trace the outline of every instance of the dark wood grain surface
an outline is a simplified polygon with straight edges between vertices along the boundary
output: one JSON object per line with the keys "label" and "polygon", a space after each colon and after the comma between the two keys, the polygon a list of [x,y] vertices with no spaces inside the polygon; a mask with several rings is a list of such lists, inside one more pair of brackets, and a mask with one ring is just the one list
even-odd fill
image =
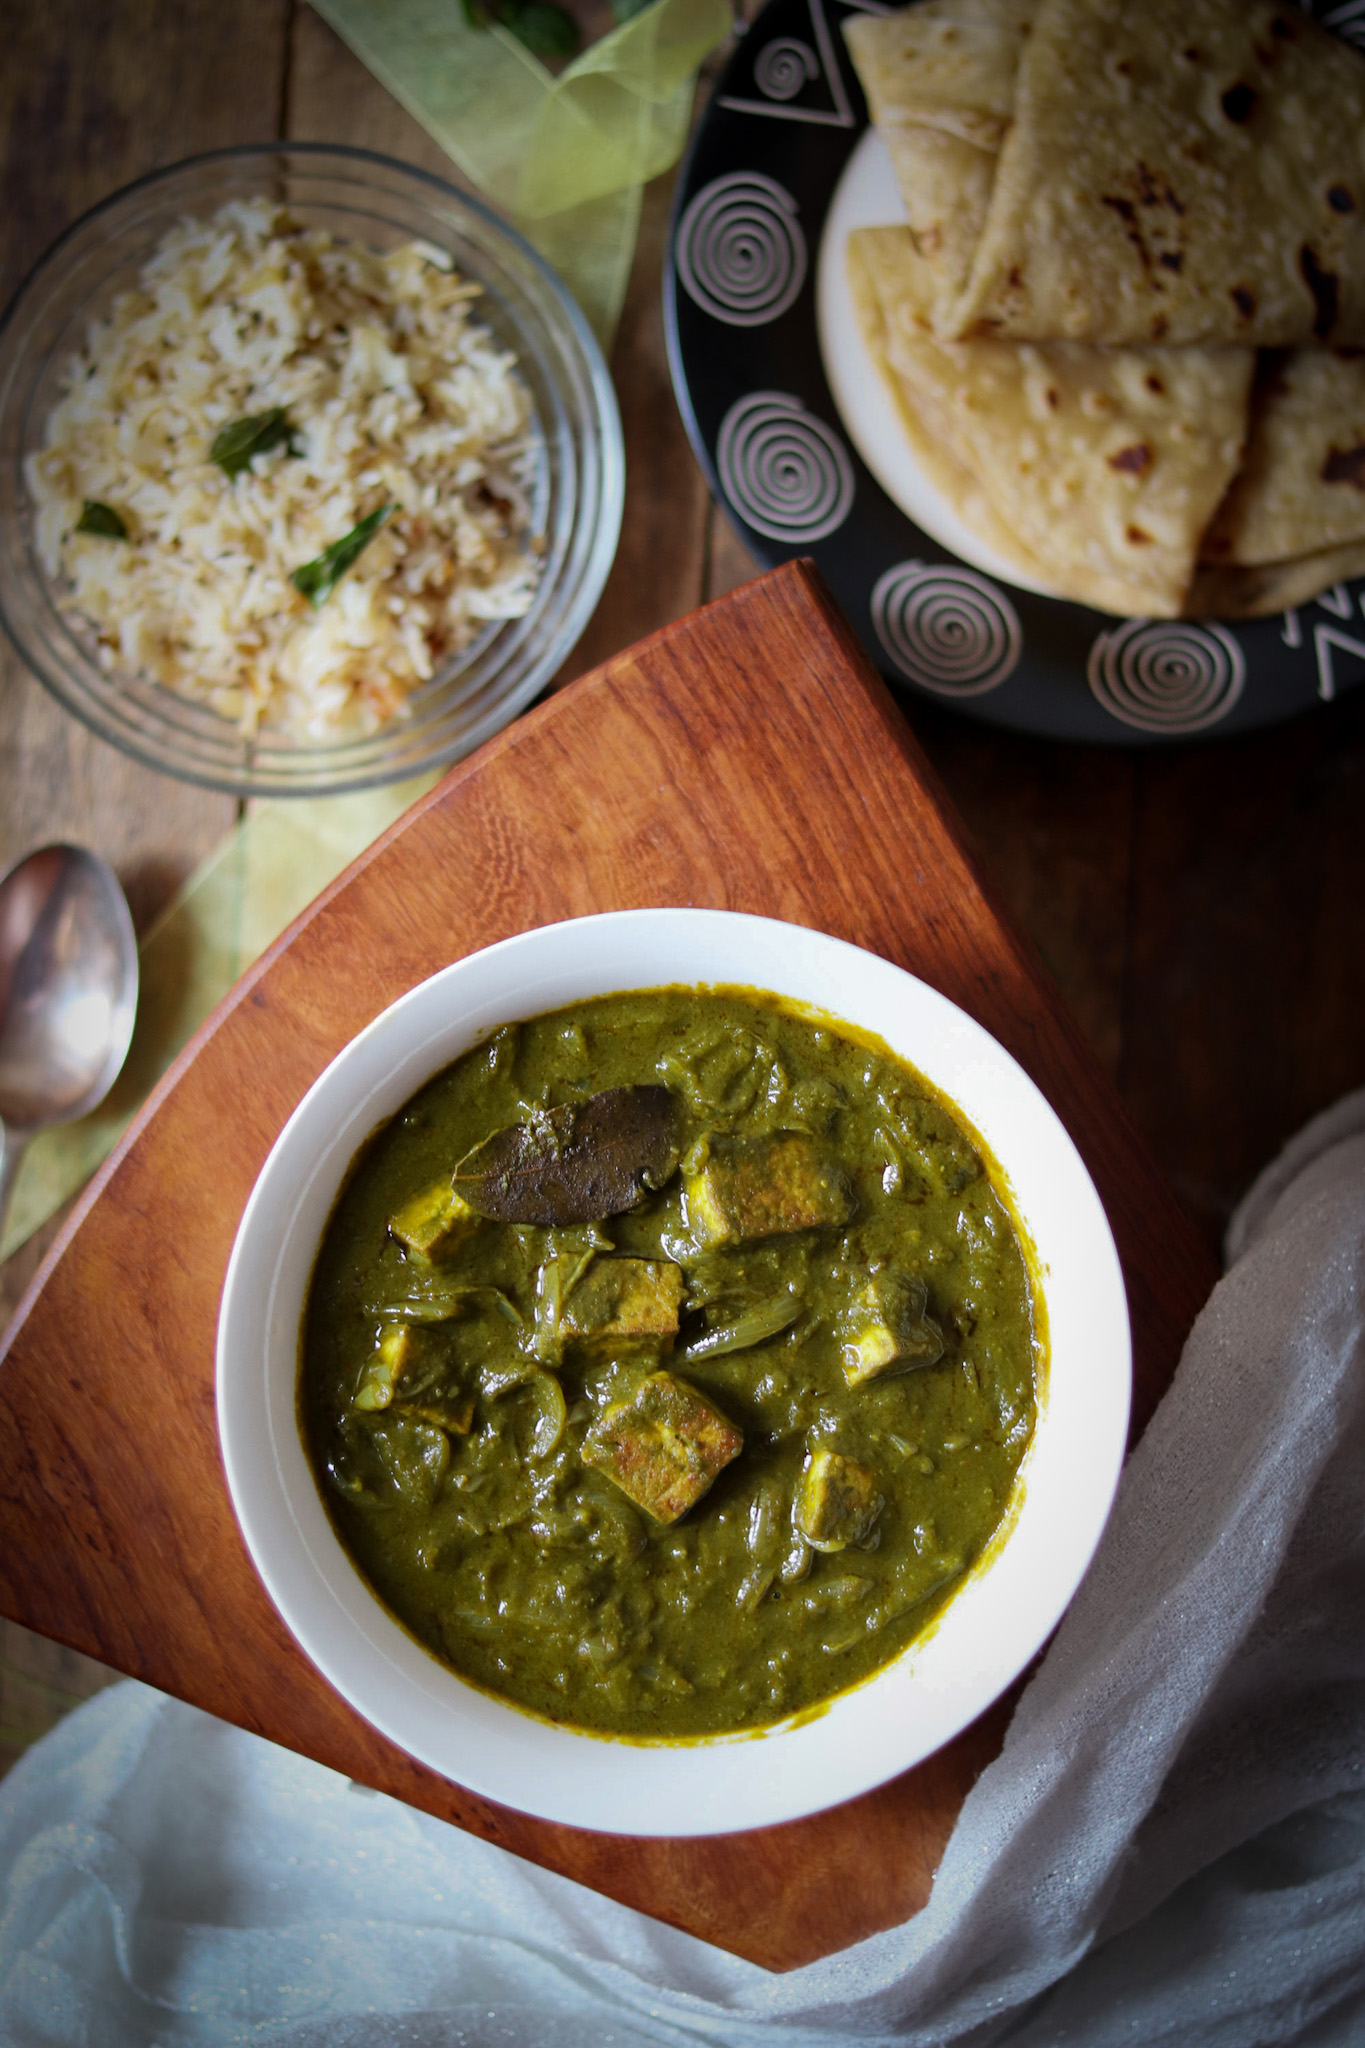
{"label": "dark wood grain surface", "polygon": [[[1258,1167],[1306,1116],[1365,1079],[1365,961],[1360,912],[1365,892],[1365,691],[1278,731],[1142,754],[1056,747],[975,726],[920,699],[907,707],[915,732],[964,819],[984,870],[1034,946],[1207,1246],[1215,1250],[1232,1206]],[[5,64],[0,69],[0,138],[7,204],[0,216],[0,296],[78,212],[136,175],[202,148],[278,135],[362,143],[452,173],[439,152],[300,0],[243,0],[228,11],[205,0],[102,0],[98,7],[4,0]],[[612,363],[627,435],[628,499],[621,551],[604,599],[564,679],[753,574],[753,564],[708,500],[669,392],[658,300],[670,180],[650,188],[630,295]],[[69,833],[113,859],[144,926],[232,822],[235,808],[134,767],[64,717],[4,647],[0,649],[0,867],[40,841]],[[32,1731],[105,1675],[97,1665],[0,1620],[0,1769],[10,1723]],[[49,1228],[0,1269],[0,1322],[17,1301],[54,1234]]]}
{"label": "dark wood grain surface", "polygon": [[921,1905],[958,1805],[1004,1729],[1001,1711],[887,1791],[807,1823],[702,1842],[631,1842],[551,1826],[491,1807],[413,1763],[353,1716],[290,1642],[246,1560],[223,1487],[213,1417],[214,1338],[222,1278],[242,1207],[273,1139],[324,1064],[383,1007],[448,961],[517,931],[591,911],[651,904],[709,904],[816,925],[910,967],[974,1015],[1024,1064],[1062,1116],[1094,1175],[1121,1249],[1133,1323],[1138,1425],[1162,1392],[1211,1277],[1210,1259],[1171,1199],[1051,982],[997,911],[926,760],[812,574],[795,564],[741,590],[598,669],[460,767],[343,878],[243,982],[177,1066],[56,1249],[0,1361],[0,1607],[13,1618],[775,1969],[793,1966],[896,1922]]}

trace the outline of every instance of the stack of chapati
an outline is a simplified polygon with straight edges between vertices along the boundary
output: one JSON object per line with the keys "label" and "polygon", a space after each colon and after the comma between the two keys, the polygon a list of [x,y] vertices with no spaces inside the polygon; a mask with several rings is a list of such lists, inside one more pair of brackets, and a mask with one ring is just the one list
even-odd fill
{"label": "stack of chapati", "polygon": [[1283,0],[925,0],[896,15],[851,17],[844,32],[903,195],[910,225],[856,230],[848,245],[852,288],[862,328],[889,381],[922,468],[967,525],[1009,563],[1059,594],[1124,614],[1250,616],[1281,609],[1365,568],[1365,58]]}

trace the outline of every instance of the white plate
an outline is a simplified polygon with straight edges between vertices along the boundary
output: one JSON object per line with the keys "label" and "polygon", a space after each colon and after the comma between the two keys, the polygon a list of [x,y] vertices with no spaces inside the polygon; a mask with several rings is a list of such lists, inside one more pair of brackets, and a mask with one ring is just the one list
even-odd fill
{"label": "white plate", "polygon": [[1365,578],[1324,593],[1311,606],[1276,618],[1230,623],[1124,620],[1042,593],[962,526],[919,469],[896,406],[858,337],[845,277],[844,246],[851,226],[895,223],[905,216],[883,151],[868,137],[863,98],[839,30],[871,0],[767,0],[729,55],[701,117],[679,178],[664,289],[670,367],[687,431],[713,491],[748,551],[765,566],[809,555],[887,681],[910,696],[936,699],[992,725],[1078,742],[1145,747],[1277,723],[1365,683]]}
{"label": "white plate", "polygon": [[[553,1822],[628,1834],[703,1835],[787,1821],[859,1795],[921,1760],[977,1718],[1045,1644],[1087,1567],[1109,1511],[1126,1440],[1130,1383],[1129,1329],[1119,1263],[1100,1202],[1070,1139],[1032,1081],[985,1031],[928,986],[871,954],[804,928],[721,912],[642,909],[541,928],[460,961],[409,992],[348,1045],[303,1098],[267,1159],[243,1215],[225,1282],[218,1337],[218,1422],[230,1493],[248,1546],[268,1593],[305,1653],[358,1712],[412,1756],[477,1793]],[[434,1074],[499,1025],[594,995],[682,982],[767,988],[879,1035],[956,1101],[1003,1167],[1042,1272],[1052,1351],[1034,1439],[1022,1470],[1017,1518],[991,1563],[974,1570],[926,1639],[809,1721],[735,1736],[650,1744],[588,1735],[546,1723],[465,1683],[408,1635],[372,1594],[337,1540],[306,1459],[295,1415],[300,1320],[316,1251],[343,1176],[360,1144]]]}

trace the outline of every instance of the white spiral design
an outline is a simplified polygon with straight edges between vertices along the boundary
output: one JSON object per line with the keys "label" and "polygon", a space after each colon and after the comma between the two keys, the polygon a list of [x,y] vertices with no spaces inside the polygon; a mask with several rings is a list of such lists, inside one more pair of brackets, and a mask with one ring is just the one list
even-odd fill
{"label": "white spiral design", "polygon": [[805,43],[794,38],[780,38],[766,45],[756,61],[754,69],[755,84],[765,97],[781,102],[793,100],[807,84],[818,76],[820,67],[814,51]]}
{"label": "white spiral design", "polygon": [[808,255],[795,201],[782,185],[758,172],[737,172],[720,177],[697,193],[686,208],[679,226],[675,254],[677,273],[690,298],[704,311],[726,324],[743,327],[761,325],[780,317],[795,300],[807,275]]}
{"label": "white spiral design", "polygon": [[793,395],[769,391],[754,393],[731,406],[722,423],[716,452],[721,486],[732,507],[751,528],[768,537],[794,544],[810,543],[826,537],[844,522],[853,504],[855,484],[850,458],[837,436]]}
{"label": "white spiral design", "polygon": [[872,592],[871,613],[875,630],[887,654],[912,681],[945,697],[960,698],[985,694],[1003,683],[1016,667],[1022,653],[1023,637],[1018,617],[1007,595],[987,578],[969,569],[908,561],[883,573]]}
{"label": "white spiral design", "polygon": [[1331,8],[1319,17],[1323,25],[1343,39],[1365,51],[1365,0],[1346,0],[1346,4]]}
{"label": "white spiral design", "polygon": [[1246,660],[1235,638],[1221,626],[1135,619],[1099,636],[1091,649],[1087,671],[1092,692],[1105,711],[1130,726],[1167,733],[1190,733],[1206,728],[1226,717],[1243,693]]}

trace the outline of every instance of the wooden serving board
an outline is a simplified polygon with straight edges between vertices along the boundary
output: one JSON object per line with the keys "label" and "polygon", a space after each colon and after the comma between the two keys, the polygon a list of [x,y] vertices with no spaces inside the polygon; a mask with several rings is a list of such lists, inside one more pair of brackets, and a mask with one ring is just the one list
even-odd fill
{"label": "wooden serving board", "polygon": [[214,1416],[214,1340],[221,1283],[241,1211],[268,1150],[301,1095],[338,1050],[387,1004],[449,961],[529,927],[605,909],[650,905],[722,906],[817,926],[904,964],[976,1016],[1029,1070],[1070,1130],[1100,1190],[1122,1255],[1134,1325],[1137,1427],[1168,1384],[1185,1334],[1214,1277],[1209,1257],[1180,1214],[1045,974],[1004,921],[914,738],[811,570],[791,563],[599,667],[459,766],[330,888],[236,987],[173,1068],[76,1212],[19,1312],[0,1365],[0,1610],[16,1621],[769,1968],[789,1969],[900,1921],[921,1907],[962,1800],[1003,1739],[1009,1700],[943,1751],[882,1790],[803,1823],[700,1841],[634,1840],[553,1827],[480,1799],[409,1760],[350,1711],[295,1647],[255,1577],[232,1515],[220,1466]]}

